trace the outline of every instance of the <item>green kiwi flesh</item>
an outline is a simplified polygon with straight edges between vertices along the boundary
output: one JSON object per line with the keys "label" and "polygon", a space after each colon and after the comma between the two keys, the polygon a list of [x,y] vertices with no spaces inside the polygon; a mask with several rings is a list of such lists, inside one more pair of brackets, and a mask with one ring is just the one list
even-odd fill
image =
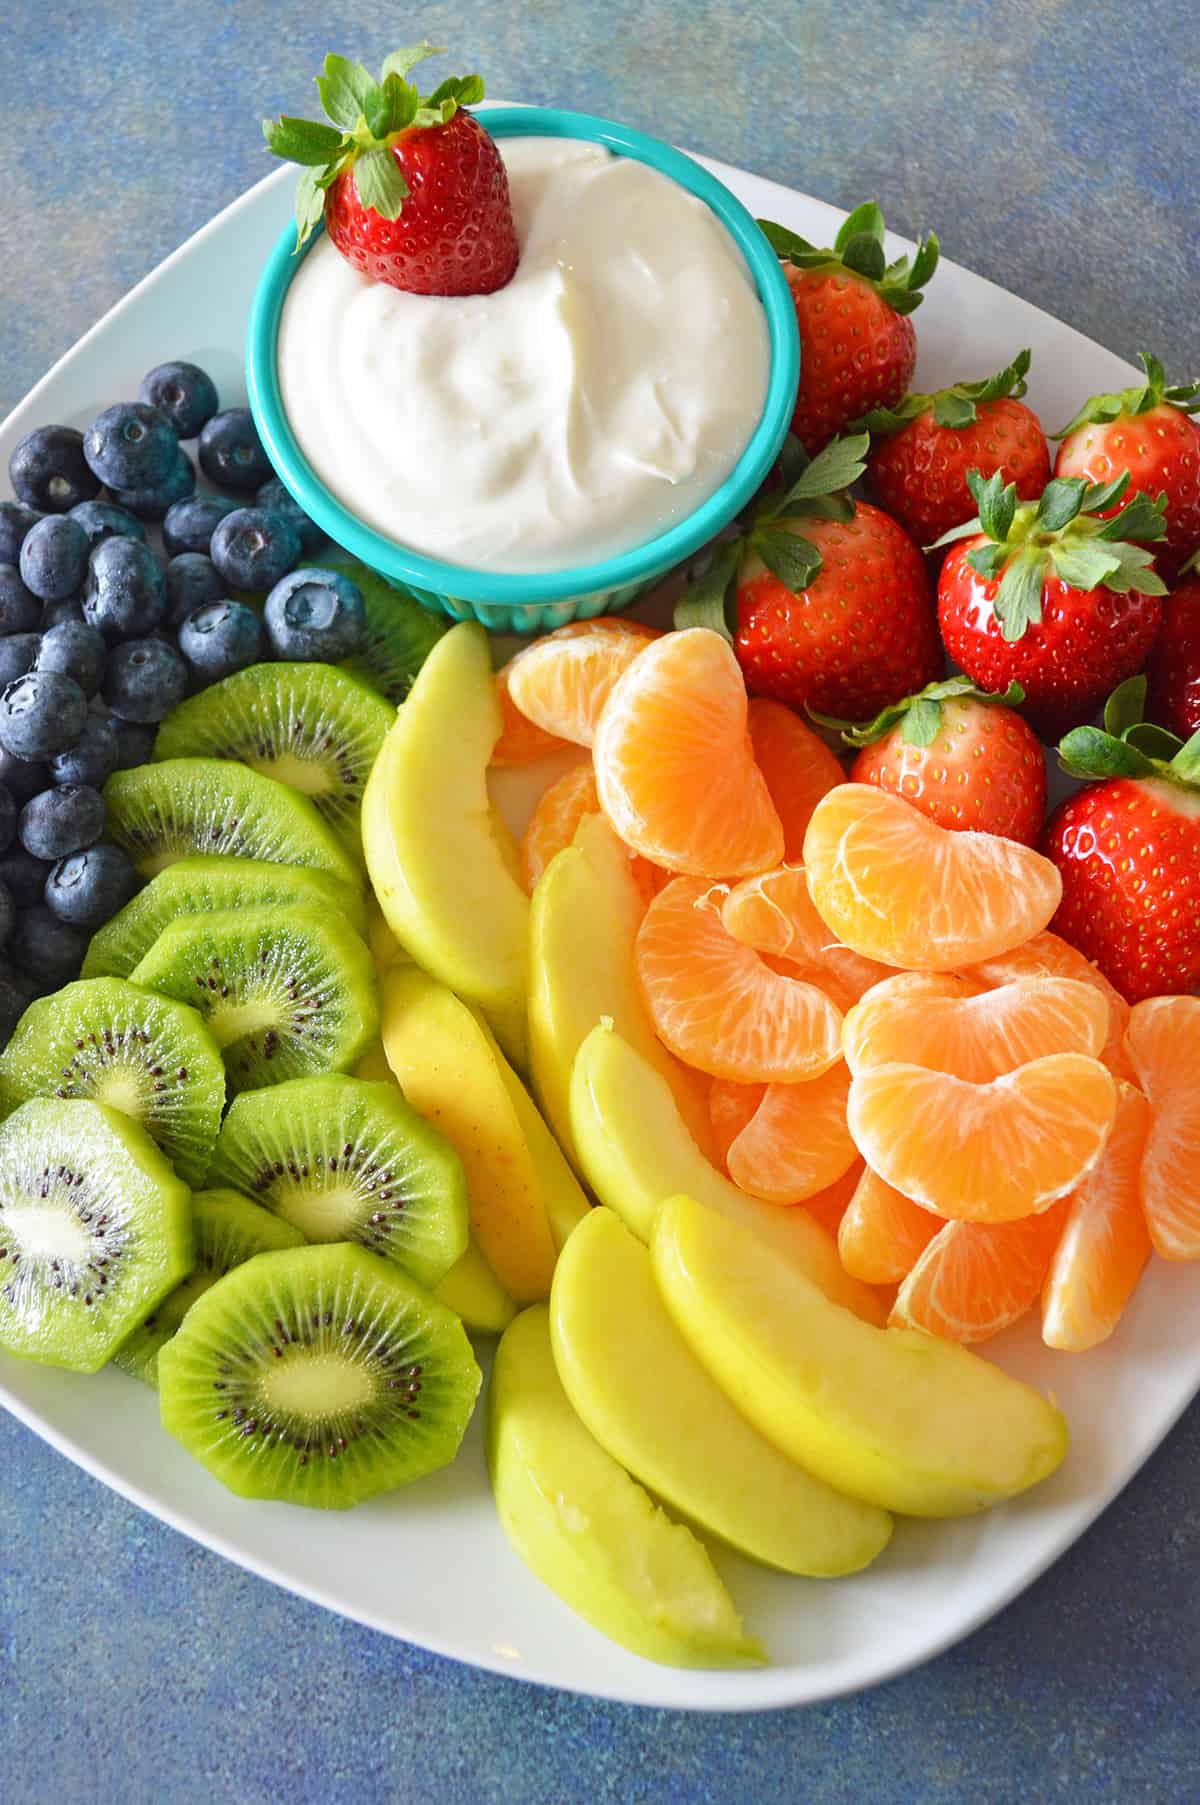
{"label": "green kiwi flesh", "polygon": [[318,869],[347,884],[358,887],[362,876],[357,864],[308,798],[246,766],[211,758],[179,758],[115,772],[104,787],[108,836],[127,852],[141,876],[151,878],[177,860],[200,853],[221,854]]}
{"label": "green kiwi flesh", "polygon": [[84,978],[106,975],[127,977],[166,927],[181,915],[254,906],[306,904],[343,914],[353,930],[361,935],[366,930],[366,911],[361,893],[324,872],[307,868],[218,855],[183,858],[160,872],[122,910],[92,936],[81,971]]}
{"label": "green kiwi flesh", "polygon": [[231,1190],[211,1189],[192,1194],[192,1221],[195,1261],[192,1272],[163,1299],[114,1353],[112,1363],[152,1386],[157,1384],[157,1361],[160,1348],[176,1333],[194,1301],[233,1268],[258,1254],[303,1244],[303,1237],[286,1222]]}
{"label": "green kiwi flesh", "polygon": [[23,1358],[87,1373],[99,1369],[130,1332],[192,1268],[190,1192],[145,1131],[123,1113],[91,1101],[38,1098],[21,1105],[0,1127],[0,1348]]}
{"label": "green kiwi flesh", "polygon": [[114,977],[77,981],[28,1006],[0,1059],[0,1112],[7,1113],[33,1097],[86,1098],[122,1111],[143,1126],[185,1182],[192,1186],[202,1183],[216,1140],[225,1101],[225,1072],[219,1047],[195,1008]]}
{"label": "green kiwi flesh", "polygon": [[230,1108],[217,1141],[210,1170],[211,1183],[232,1187],[285,1219],[310,1242],[357,1242],[390,1259],[427,1289],[436,1286],[466,1250],[468,1235],[467,1185],[461,1161],[446,1139],[405,1101],[397,1084],[335,1075],[294,1081],[239,1096]]}
{"label": "green kiwi flesh", "polygon": [[294,906],[219,911],[182,917],[166,928],[133,971],[132,982],[194,1006],[205,1020],[224,1058],[230,1093],[351,1067],[373,1042],[378,1029],[378,996],[375,969],[366,946],[343,920],[315,908]]}
{"label": "green kiwi flesh", "polygon": [[158,1353],[160,1411],[164,1425],[215,1477],[240,1496],[343,1509],[448,1465],[459,1449],[482,1379],[462,1323],[389,1262],[357,1246],[332,1244],[264,1253],[235,1268],[194,1302],[176,1335]]}
{"label": "green kiwi flesh", "polygon": [[377,692],[346,672],[326,663],[286,663],[251,665],[176,706],[159,728],[154,751],[156,760],[201,756],[235,760],[308,796],[323,818],[358,857],[361,847],[359,820],[362,791],[396,711]]}
{"label": "green kiwi flesh", "polygon": [[342,569],[361,590],[366,618],[364,641],[361,650],[340,667],[370,686],[394,706],[399,706],[406,698],[421,667],[432,648],[454,623],[424,607],[407,591],[397,587],[360,562],[343,558],[314,561],[317,567]]}

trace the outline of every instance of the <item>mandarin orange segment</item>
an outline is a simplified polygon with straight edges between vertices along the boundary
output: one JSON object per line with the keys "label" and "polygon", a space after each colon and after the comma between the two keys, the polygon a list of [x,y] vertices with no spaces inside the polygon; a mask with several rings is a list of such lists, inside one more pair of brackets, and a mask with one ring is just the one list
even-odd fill
{"label": "mandarin orange segment", "polygon": [[941,1219],[903,1196],[868,1166],[864,1167],[837,1230],[840,1257],[846,1271],[870,1284],[896,1284],[903,1280],[931,1239],[940,1231]]}
{"label": "mandarin orange segment", "polygon": [[813,1079],[841,1059],[841,1015],[826,995],[813,984],[772,971],[757,953],[732,938],[726,931],[708,885],[695,878],[676,878],[655,897],[640,924],[635,951],[641,988],[660,1040],[683,1061],[710,1075],[746,1083]]}
{"label": "mandarin orange segment", "polygon": [[776,866],[783,856],[783,829],[765,782],[755,763],[747,725],[747,698],[740,669],[730,644],[712,630],[696,628],[668,634],[652,642],[618,679],[601,714],[592,748],[601,805],[617,833],[633,850],[667,869],[692,876],[737,877]]}
{"label": "mandarin orange segment", "polygon": [[1001,836],[942,828],[901,798],[868,785],[845,783],[827,793],[816,806],[805,837],[804,860],[811,897],[835,936],[863,956],[908,969],[946,970],[996,956],[1017,946],[1045,927],[1059,903],[1062,886],[1057,867],[1030,848]]}
{"label": "mandarin orange segment", "polygon": [[812,903],[803,866],[786,864],[775,870],[750,877],[731,888],[721,903],[722,919],[729,933],[769,958],[785,959],[830,992],[840,1006],[847,1007],[895,969],[864,958],[838,943]]}
{"label": "mandarin orange segment", "polygon": [[[883,1064],[906,1063],[926,1066],[981,1085],[1046,1054],[1075,1051],[1098,1058],[1108,1032],[1109,1016],[1106,1002],[1093,987],[1068,979],[1046,977],[1019,980],[973,996],[922,994],[898,979],[882,981],[848,1012],[843,1023],[843,1050],[852,1073]],[[949,974],[925,974],[943,981]]]}
{"label": "mandarin orange segment", "polygon": [[[561,751],[567,742],[535,725],[519,710],[510,693],[509,683],[514,663],[531,647],[525,647],[503,666],[496,676],[497,694],[502,716],[502,733],[492,752],[491,763],[497,766],[521,765],[536,762],[554,752]],[[649,638],[658,637],[658,630],[641,622],[618,616],[602,616],[594,619],[570,622],[545,636],[546,640],[558,641],[577,638],[587,634]]]}
{"label": "mandarin orange segment", "polygon": [[521,880],[526,891],[531,894],[542,872],[556,854],[571,844],[581,820],[589,814],[600,814],[592,765],[588,762],[572,768],[548,787],[536,805],[520,842]]}
{"label": "mandarin orange segment", "polygon": [[802,1205],[833,1237],[837,1237],[842,1220],[865,1168],[861,1158],[856,1156],[852,1164],[842,1176],[818,1192],[804,1200]]}
{"label": "mandarin orange segment", "polygon": [[961,1343],[978,1342],[995,1335],[1023,1316],[1035,1304],[1061,1232],[1066,1206],[1061,1200],[1039,1215],[999,1225],[960,1221],[947,1223],[928,1244],[899,1289],[888,1325],[911,1328]]}
{"label": "mandarin orange segment", "polygon": [[1152,1248],[1140,1197],[1140,1171],[1151,1124],[1151,1104],[1133,1085],[1121,1083],[1113,1129],[1100,1161],[1065,1202],[1065,1225],[1049,1267],[1042,1296],[1044,1341],[1051,1347],[1071,1352],[1085,1351],[1111,1336],[1150,1256]]}
{"label": "mandarin orange segment", "polygon": [[847,1119],[858,1149],[871,1167],[912,1201],[947,1218],[1000,1224],[1040,1212],[1077,1185],[1100,1157],[1116,1111],[1116,1083],[1100,1061],[1072,1052],[1039,1058],[984,1085],[911,1064],[875,1066],[853,1077]]}
{"label": "mandarin orange segment", "polygon": [[764,698],[752,698],[749,703],[748,721],[755,760],[781,820],[784,834],[784,859],[791,861],[801,859],[805,831],[817,802],[834,786],[845,781],[845,772],[831,749],[794,711],[782,703]]}
{"label": "mandarin orange segment", "polygon": [[767,1085],[759,1105],[729,1146],[726,1159],[730,1177],[739,1188],[767,1202],[782,1204],[803,1203],[840,1179],[856,1161],[857,1151],[846,1124],[846,1102],[850,1075],[842,1061],[819,1076],[805,1083]]}
{"label": "mandarin orange segment", "polygon": [[1134,1071],[1124,1046],[1130,1006],[1100,970],[1072,945],[1050,930],[1044,930],[1016,949],[977,964],[962,975],[990,987],[1032,977],[1060,977],[1091,985],[1106,1001],[1109,1012],[1109,1027],[1104,1048],[1100,1056],[1118,1078],[1134,1081]]}
{"label": "mandarin orange segment", "polygon": [[602,709],[619,677],[640,657],[649,641],[633,634],[590,633],[566,640],[543,639],[519,654],[508,668],[508,689],[511,700],[525,717],[546,732],[578,745],[591,746]]}
{"label": "mandarin orange segment", "polygon": [[1150,1102],[1152,1120],[1141,1172],[1141,1199],[1151,1239],[1157,1252],[1173,1262],[1200,1258],[1200,997],[1166,996],[1140,1001],[1131,1010],[1125,1043],[1141,1086]]}
{"label": "mandarin orange segment", "polygon": [[766,1094],[766,1085],[738,1083],[729,1080],[709,1079],[708,1106],[713,1148],[717,1163],[728,1173],[728,1151],[733,1142],[750,1121]]}

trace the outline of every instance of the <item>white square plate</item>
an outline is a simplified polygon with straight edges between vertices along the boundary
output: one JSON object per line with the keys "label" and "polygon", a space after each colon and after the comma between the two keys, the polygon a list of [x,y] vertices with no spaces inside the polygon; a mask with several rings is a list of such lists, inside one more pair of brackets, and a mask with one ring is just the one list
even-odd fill
{"label": "white square plate", "polygon": [[[1056,1394],[1072,1427],[1072,1452],[1060,1473],[1028,1497],[984,1516],[955,1523],[902,1522],[890,1548],[868,1573],[822,1583],[779,1576],[719,1550],[716,1556],[751,1629],[764,1639],[774,1664],[756,1673],[689,1672],[660,1668],[628,1654],[585,1625],[532,1577],[509,1550],[491,1505],[477,1419],[454,1466],[409,1490],[338,1515],[237,1500],[206,1474],[158,1426],[155,1394],[112,1369],[87,1379],[10,1360],[0,1363],[0,1401],[54,1447],[154,1515],[245,1567],[330,1609],[426,1648],[515,1677],[634,1703],[716,1710],[757,1709],[816,1701],[880,1681],[936,1654],[999,1610],[1074,1541],[1143,1463],[1200,1388],[1200,1341],[1194,1332],[1195,1282],[1187,1270],[1155,1261],[1113,1343],[1080,1359],[1049,1353],[1030,1326],[988,1349],[1004,1366]],[[19,436],[39,423],[85,424],[112,399],[133,393],[144,370],[172,356],[194,359],[214,374],[225,406],[243,399],[243,337],[252,292],[266,252],[290,216],[292,176],[282,168],[237,201],[161,265],[68,353],[0,427],[0,470]],[[943,261],[918,315],[919,387],[991,373],[1025,344],[1033,347],[1032,401],[1050,427],[1066,420],[1084,395],[1135,379],[1127,365],[1065,325],[970,273]],[[720,164],[709,164],[756,215],[775,218],[818,242],[830,242],[841,216],[825,204]]]}

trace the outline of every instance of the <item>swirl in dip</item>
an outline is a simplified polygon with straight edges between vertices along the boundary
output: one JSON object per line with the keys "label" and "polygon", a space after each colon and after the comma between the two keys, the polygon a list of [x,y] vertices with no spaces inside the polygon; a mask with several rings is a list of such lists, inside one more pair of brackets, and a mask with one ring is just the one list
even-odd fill
{"label": "swirl in dip", "polygon": [[417,296],[369,281],[354,271],[322,234],[295,273],[283,309],[276,350],[283,405],[299,446],[316,475],[344,506],[377,531],[426,556],[500,572],[545,572],[600,560],[641,545],[692,513],[730,475],[761,417],[770,373],[766,317],[739,249],[707,206],[655,170],[580,139],[520,138],[501,141],[522,257],[512,282],[495,293],[458,298]]}

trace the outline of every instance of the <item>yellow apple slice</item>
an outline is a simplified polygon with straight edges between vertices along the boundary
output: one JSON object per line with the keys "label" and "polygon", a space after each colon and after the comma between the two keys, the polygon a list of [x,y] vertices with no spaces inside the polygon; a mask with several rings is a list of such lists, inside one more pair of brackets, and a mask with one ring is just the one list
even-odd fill
{"label": "yellow apple slice", "polygon": [[797,1269],[775,1259],[761,1241],[687,1197],[671,1198],[656,1215],[652,1245],[653,1271],[666,1306],[699,1360],[766,1437],[829,1484],[883,1508],[927,1518],[967,1514],[1014,1496],[1045,1478],[1061,1464],[1067,1449],[1066,1421],[1037,1391],[956,1344],[911,1329],[871,1327],[830,1300]]}
{"label": "yellow apple slice", "polygon": [[535,1171],[542,1200],[556,1249],[561,1249],[574,1229],[591,1211],[590,1203],[572,1169],[521,1080],[504,1059],[496,1047],[498,1070],[508,1092]]}
{"label": "yellow apple slice", "polygon": [[486,766],[501,727],[486,632],[475,623],[461,623],[439,640],[427,658],[376,759],[362,799],[362,833],[367,867],[378,904],[395,938],[422,967],[483,1010],[509,1056],[522,1068],[526,1062],[526,991],[529,902],[513,873],[493,814],[486,785]]}
{"label": "yellow apple slice", "polygon": [[573,1411],[555,1371],[546,1308],[526,1309],[505,1332],[496,1355],[488,1393],[485,1436],[489,1469],[500,1522],[513,1548],[533,1573],[583,1619],[632,1652],[663,1664],[687,1667],[741,1667],[760,1664],[764,1657],[760,1645],[745,1634],[739,1616],[703,1545],[683,1526],[674,1523],[588,1432]]}
{"label": "yellow apple slice", "polygon": [[458,1315],[468,1330],[478,1333],[500,1334],[516,1315],[516,1306],[488,1264],[475,1241],[471,1240],[457,1263],[435,1288],[433,1295]]}
{"label": "yellow apple slice", "polygon": [[844,1272],[833,1237],[800,1205],[782,1206],[761,1202],[738,1189],[707,1161],[688,1133],[667,1083],[613,1030],[601,1024],[586,1037],[576,1058],[571,1087],[572,1120],[585,1178],[600,1201],[614,1210],[641,1241],[649,1243],[654,1215],[664,1199],[683,1190],[710,1209],[752,1230],[783,1263],[798,1270],[836,1301],[871,1323],[882,1324],[888,1312],[878,1292]]}
{"label": "yellow apple slice", "polygon": [[572,1067],[581,1042],[603,1018],[667,1081],[693,1136],[703,1147],[709,1144],[707,1108],[701,1086],[659,1041],[637,980],[633,945],[646,908],[631,869],[630,854],[601,815],[582,820],[573,844],[556,855],[542,875],[534,892],[531,925],[529,1028],[532,1073],[537,1094],[558,1139],[578,1171],[583,1170],[574,1140],[569,1099]]}
{"label": "yellow apple slice", "polygon": [[577,1414],[603,1448],[668,1507],[762,1563],[792,1573],[825,1578],[859,1570],[872,1562],[889,1541],[893,1522],[885,1511],[839,1492],[789,1459],[752,1426],[694,1355],[666,1308],[654,1282],[649,1252],[612,1211],[600,1207],[572,1237],[556,1266],[550,1301],[552,1343],[558,1376]]}
{"label": "yellow apple slice", "polygon": [[503,1286],[519,1304],[546,1299],[557,1253],[536,1169],[511,1096],[502,1053],[481,1020],[460,999],[417,966],[396,965],[385,975],[381,987],[381,1035],[388,1064],[412,1107],[437,1126],[458,1152],[467,1173],[470,1232]]}

